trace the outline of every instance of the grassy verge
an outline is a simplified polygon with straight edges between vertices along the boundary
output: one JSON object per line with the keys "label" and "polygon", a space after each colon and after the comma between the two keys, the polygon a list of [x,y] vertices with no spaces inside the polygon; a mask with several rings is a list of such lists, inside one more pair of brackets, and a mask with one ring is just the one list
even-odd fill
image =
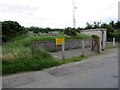
{"label": "grassy verge", "polygon": [[31,50],[29,46],[30,46],[32,42],[37,41],[42,41],[49,40],[53,41],[56,39],[54,38],[60,37],[64,37],[66,40],[71,39],[75,39],[88,38],[88,36],[83,35],[82,37],[79,33],[79,36],[73,37],[66,36],[62,35],[54,36],[31,36],[31,37],[26,35],[20,36],[15,38],[8,43],[4,45],[3,44],[2,51],[2,61],[1,59],[2,63],[2,75],[6,75],[20,72],[31,71],[43,70],[43,69],[52,67],[57,66],[68,63],[73,62],[79,61],[83,59],[84,58],[86,57],[81,56],[69,58],[64,60],[57,60],[53,58],[50,54],[41,48],[37,50],[33,51],[35,52],[31,51]]}
{"label": "grassy verge", "polygon": [[8,56],[3,56],[2,61],[2,73],[3,75],[15,73],[19,72],[30,71],[35,71],[40,70],[51,67],[59,65],[61,65],[61,63],[57,61],[45,51],[41,49],[40,50],[36,50],[33,55],[28,47],[28,49],[23,48],[25,49],[22,48],[21,50],[16,50],[16,52],[12,52],[8,54],[5,54]]}
{"label": "grassy verge", "polygon": [[41,70],[52,67],[57,66],[68,63],[73,62],[79,61],[84,59],[86,57],[82,56],[79,56],[70,58],[63,60],[57,60],[53,58],[50,54],[45,51],[41,49],[35,51],[34,54],[31,53],[29,49],[23,49],[19,52],[9,54],[11,55],[9,56],[3,57],[2,64],[2,75],[14,74],[15,73],[29,71],[36,71]]}
{"label": "grassy verge", "polygon": [[80,61],[87,58],[87,57],[80,55],[81,56],[76,56],[69,58],[66,59],[61,61],[62,65],[63,64],[74,62]]}

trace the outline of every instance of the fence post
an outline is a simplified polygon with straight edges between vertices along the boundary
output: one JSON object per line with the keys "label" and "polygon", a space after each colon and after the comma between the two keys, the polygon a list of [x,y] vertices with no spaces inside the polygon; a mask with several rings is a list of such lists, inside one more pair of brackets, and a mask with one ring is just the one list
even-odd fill
{"label": "fence post", "polygon": [[84,52],[85,45],[84,47],[84,40],[82,40],[82,55],[86,54]]}
{"label": "fence post", "polygon": [[102,38],[98,39],[99,43],[98,53],[101,53],[101,39]]}
{"label": "fence post", "polygon": [[65,42],[63,42],[62,45],[62,58],[64,61],[65,57],[65,52],[64,54],[65,50]]}
{"label": "fence post", "polygon": [[113,47],[115,47],[115,38],[113,38]]}

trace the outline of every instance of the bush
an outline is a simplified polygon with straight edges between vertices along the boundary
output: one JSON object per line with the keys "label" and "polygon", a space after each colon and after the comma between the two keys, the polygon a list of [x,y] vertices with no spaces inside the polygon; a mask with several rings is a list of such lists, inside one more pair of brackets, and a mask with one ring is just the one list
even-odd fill
{"label": "bush", "polygon": [[12,21],[6,21],[2,22],[2,32],[3,30],[2,35],[2,41],[5,42],[9,42],[7,41],[11,40],[11,38],[16,37],[16,36],[27,32],[24,27],[21,26],[18,22]]}
{"label": "bush", "polygon": [[66,28],[64,32],[66,35],[72,36],[76,36],[77,34],[77,30],[70,28]]}
{"label": "bush", "polygon": [[99,39],[100,37],[96,35],[91,35],[93,39]]}

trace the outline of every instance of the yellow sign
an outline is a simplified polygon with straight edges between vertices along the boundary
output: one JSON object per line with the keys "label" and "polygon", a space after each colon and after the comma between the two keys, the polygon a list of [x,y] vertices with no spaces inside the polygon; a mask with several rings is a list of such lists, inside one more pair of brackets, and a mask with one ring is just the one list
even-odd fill
{"label": "yellow sign", "polygon": [[56,45],[63,45],[61,44],[65,41],[64,38],[56,38]]}

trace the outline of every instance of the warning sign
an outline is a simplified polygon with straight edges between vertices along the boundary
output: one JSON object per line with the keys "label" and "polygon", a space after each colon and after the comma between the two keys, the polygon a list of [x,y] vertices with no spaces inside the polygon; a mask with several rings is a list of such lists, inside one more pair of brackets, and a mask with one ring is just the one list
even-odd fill
{"label": "warning sign", "polygon": [[62,43],[66,40],[63,38],[56,38],[56,45],[62,45]]}

